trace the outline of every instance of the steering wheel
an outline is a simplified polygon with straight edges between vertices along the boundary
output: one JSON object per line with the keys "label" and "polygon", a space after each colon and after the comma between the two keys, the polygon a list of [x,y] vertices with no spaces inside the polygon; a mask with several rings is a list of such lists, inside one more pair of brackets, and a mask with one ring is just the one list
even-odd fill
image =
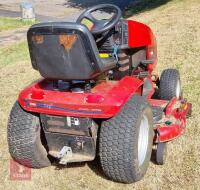
{"label": "steering wheel", "polygon": [[[103,33],[110,30],[111,29],[116,25],[121,17],[122,14],[120,8],[116,6],[111,4],[100,4],[87,9],[79,16],[76,22],[76,23],[81,24],[82,20],[85,19],[86,19],[92,22],[93,24],[93,26],[91,30],[91,33],[95,35]],[[109,10],[114,13],[112,17],[108,19],[103,20],[105,19],[100,20],[95,18],[92,14],[94,12],[98,10]]]}

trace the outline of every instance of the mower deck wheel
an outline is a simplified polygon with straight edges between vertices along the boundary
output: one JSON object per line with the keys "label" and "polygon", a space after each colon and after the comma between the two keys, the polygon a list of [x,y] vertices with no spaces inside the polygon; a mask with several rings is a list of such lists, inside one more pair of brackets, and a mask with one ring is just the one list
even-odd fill
{"label": "mower deck wheel", "polygon": [[122,109],[116,116],[112,118],[102,122],[100,133],[99,147],[100,159],[101,165],[104,172],[109,178],[115,181],[125,183],[130,183],[135,182],[141,179],[145,174],[148,168],[149,163],[152,150],[153,136],[153,116],[151,108],[145,99],[146,98],[136,95],[132,96]]}
{"label": "mower deck wheel", "polygon": [[159,143],[157,144],[156,155],[156,163],[159,165],[164,165],[166,160],[167,154],[167,143]]}
{"label": "mower deck wheel", "polygon": [[17,101],[13,107],[10,114],[8,125],[8,141],[9,151],[12,157],[18,162],[28,167],[39,168],[45,167],[51,165],[51,163],[48,157],[47,156],[47,152],[41,140],[42,138],[41,130],[40,121],[38,116],[32,113],[27,112],[21,108]]}

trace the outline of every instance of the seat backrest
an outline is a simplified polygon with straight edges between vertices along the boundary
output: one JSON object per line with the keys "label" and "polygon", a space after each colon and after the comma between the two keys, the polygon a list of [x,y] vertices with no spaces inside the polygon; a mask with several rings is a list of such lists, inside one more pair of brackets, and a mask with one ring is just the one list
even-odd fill
{"label": "seat backrest", "polygon": [[34,25],[30,28],[27,35],[30,54],[32,65],[34,69],[39,70],[40,74],[45,78],[51,79],[74,80],[87,80],[91,79],[95,77],[106,70],[113,68],[115,64],[106,65],[101,61],[97,47],[94,39],[92,35],[88,29],[83,25],[67,22],[50,22],[48,23],[42,23]]}

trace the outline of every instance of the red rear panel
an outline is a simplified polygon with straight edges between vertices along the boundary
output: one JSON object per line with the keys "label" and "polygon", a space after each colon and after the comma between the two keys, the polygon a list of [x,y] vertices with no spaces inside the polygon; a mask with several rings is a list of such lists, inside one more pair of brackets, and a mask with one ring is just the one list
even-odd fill
{"label": "red rear panel", "polygon": [[77,93],[58,91],[54,90],[51,82],[47,80],[43,80],[37,83],[33,84],[22,91],[19,96],[19,103],[25,110],[35,112],[47,114],[69,116],[80,117],[103,118],[109,118],[114,116],[120,109],[125,103],[130,96],[136,93],[141,95],[141,86],[143,83],[142,81],[136,78],[128,76],[119,81],[113,81],[103,82],[98,85],[92,89],[91,93]]}

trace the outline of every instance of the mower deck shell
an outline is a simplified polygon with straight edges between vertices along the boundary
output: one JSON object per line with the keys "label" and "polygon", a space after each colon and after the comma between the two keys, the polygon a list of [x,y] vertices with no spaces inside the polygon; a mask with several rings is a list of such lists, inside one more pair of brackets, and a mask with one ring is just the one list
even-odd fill
{"label": "mower deck shell", "polygon": [[155,129],[156,133],[155,135],[154,142],[158,143],[163,142],[167,142],[179,137],[180,135],[184,134],[186,126],[186,119],[191,115],[192,109],[192,104],[187,102],[185,99],[179,100],[175,97],[167,103],[167,105],[164,110],[164,116],[162,120],[156,124],[155,125]]}

